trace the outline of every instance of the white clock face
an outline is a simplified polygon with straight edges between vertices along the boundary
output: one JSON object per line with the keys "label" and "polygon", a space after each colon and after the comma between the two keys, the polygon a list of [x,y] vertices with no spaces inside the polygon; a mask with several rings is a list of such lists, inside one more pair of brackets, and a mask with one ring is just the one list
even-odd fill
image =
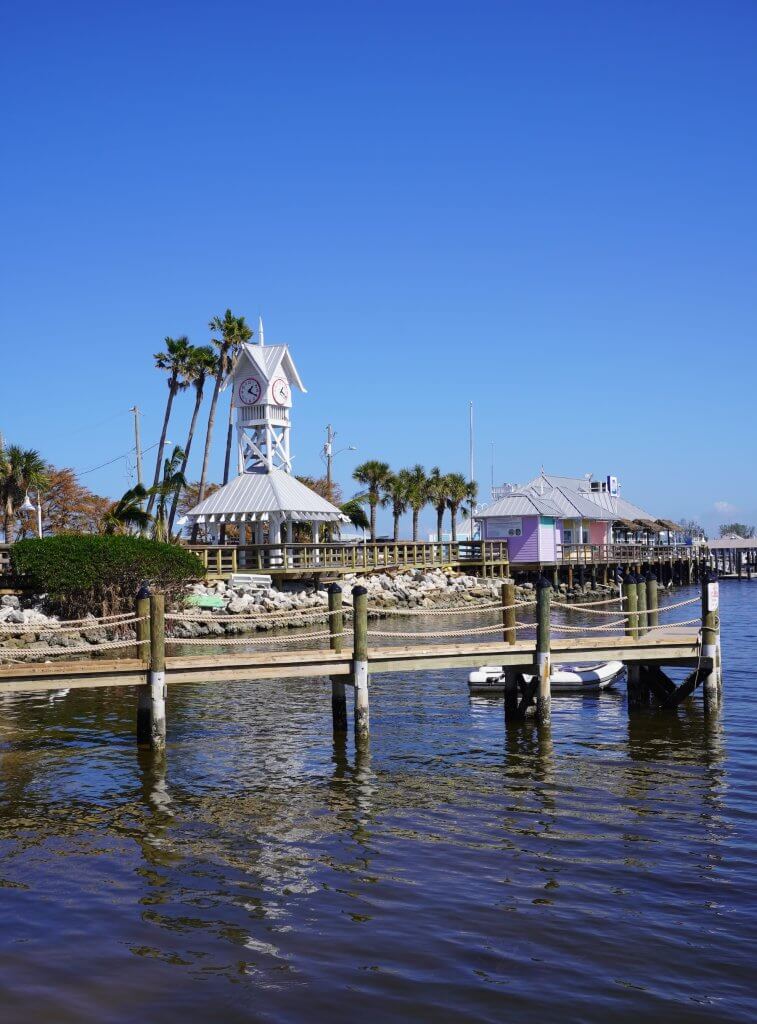
{"label": "white clock face", "polygon": [[255,377],[250,377],[241,381],[238,389],[239,401],[245,404],[249,405],[257,403],[260,399],[262,392],[262,386],[260,381]]}
{"label": "white clock face", "polygon": [[274,401],[280,405],[286,405],[290,399],[290,389],[286,380],[282,378],[278,378],[273,382],[271,390]]}

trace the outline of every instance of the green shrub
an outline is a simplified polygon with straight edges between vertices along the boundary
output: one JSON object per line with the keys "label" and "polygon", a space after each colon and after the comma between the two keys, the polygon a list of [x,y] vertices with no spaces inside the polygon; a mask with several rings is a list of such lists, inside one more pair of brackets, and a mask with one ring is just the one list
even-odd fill
{"label": "green shrub", "polygon": [[90,612],[96,615],[107,615],[131,610],[142,582],[147,581],[152,588],[165,593],[168,601],[174,600],[187,583],[202,578],[204,571],[201,561],[192,553],[181,547],[130,536],[62,535],[49,538],[23,540],[13,545],[10,553],[12,571],[25,577],[37,593],[47,595],[48,605],[66,618],[79,618]]}

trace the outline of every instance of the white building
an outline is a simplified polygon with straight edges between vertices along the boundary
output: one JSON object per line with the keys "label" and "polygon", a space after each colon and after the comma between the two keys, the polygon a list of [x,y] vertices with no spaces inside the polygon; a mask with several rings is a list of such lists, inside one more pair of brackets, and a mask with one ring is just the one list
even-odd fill
{"label": "white building", "polygon": [[305,389],[286,345],[266,346],[260,321],[257,344],[247,343],[241,347],[229,384],[233,387],[232,402],[235,411],[238,476],[203,500],[187,514],[187,522],[204,526],[212,542],[217,541],[221,524],[235,524],[239,529],[239,543],[263,544],[267,543],[292,542],[294,523],[309,523],[313,542],[319,542],[321,524],[347,522],[347,518],[332,504],[292,476],[292,460],[290,443],[292,394],[294,388],[304,393]]}

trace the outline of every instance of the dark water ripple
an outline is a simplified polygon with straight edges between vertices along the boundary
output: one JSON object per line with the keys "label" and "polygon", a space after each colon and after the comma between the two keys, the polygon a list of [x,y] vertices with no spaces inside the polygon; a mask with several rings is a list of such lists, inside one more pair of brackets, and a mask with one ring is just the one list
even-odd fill
{"label": "dark water ripple", "polygon": [[376,677],[372,682],[372,741],[365,753],[331,742],[329,688],[316,680],[171,688],[169,699],[169,750],[163,767],[135,749],[133,693],[73,690],[66,697],[3,697],[0,736],[1,1021],[76,1022],[369,1021],[753,1021],[757,1015],[753,962],[757,930],[757,804],[754,797],[757,582],[722,586],[726,698],[720,715],[705,717],[699,696],[673,715],[628,715],[623,693],[556,700],[549,736],[530,726],[504,734],[501,701],[469,698],[461,671]]}

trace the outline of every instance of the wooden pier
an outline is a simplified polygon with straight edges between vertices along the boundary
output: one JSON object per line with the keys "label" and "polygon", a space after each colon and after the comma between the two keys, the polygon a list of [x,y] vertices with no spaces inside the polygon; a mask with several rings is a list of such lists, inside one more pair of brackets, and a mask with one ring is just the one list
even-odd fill
{"label": "wooden pier", "polygon": [[[136,625],[137,639],[108,641],[108,648],[118,649],[124,657],[98,656],[83,660],[51,660],[48,652],[7,650],[7,657],[45,656],[45,662],[0,664],[0,693],[33,692],[78,687],[136,687],[138,694],[137,728],[139,742],[160,750],[165,743],[167,687],[187,683],[253,682],[265,679],[322,679],[331,681],[334,730],[347,729],[346,686],[353,688],[355,737],[362,741],[369,733],[369,678],[375,673],[406,673],[437,669],[468,669],[485,663],[501,665],[505,674],[505,719],[515,722],[534,713],[542,722],[550,719],[550,665],[557,662],[623,661],[627,665],[629,706],[651,705],[671,709],[702,685],[707,703],[717,703],[721,683],[717,581],[708,575],[702,582],[701,597],[658,608],[656,579],[629,576],[623,584],[623,608],[615,598],[590,605],[571,605],[552,600],[552,588],[546,577],[540,580],[534,601],[515,603],[515,586],[510,580],[502,585],[502,600],[477,609],[491,624],[425,631],[414,629],[413,617],[422,614],[427,622],[429,609],[394,611],[409,618],[407,631],[389,631],[369,616],[365,587],[354,587],[351,606],[343,605],[341,588],[334,583],[329,589],[329,612],[312,612],[327,619],[327,629],[270,637],[175,639],[166,636],[166,626],[190,613],[164,614],[162,595],[140,596],[134,617],[102,623],[100,628],[111,631],[126,625]],[[577,627],[553,618],[556,609],[565,620],[571,611],[596,617],[597,626]],[[675,684],[662,670],[667,666],[694,669],[683,683]],[[659,616],[688,607],[688,619],[659,624]],[[197,655],[169,653],[175,644],[198,647]],[[476,609],[438,610],[446,619],[458,612],[469,617]],[[533,613],[534,622],[518,621],[522,613]],[[344,617],[352,618],[351,636],[345,632]]]}

